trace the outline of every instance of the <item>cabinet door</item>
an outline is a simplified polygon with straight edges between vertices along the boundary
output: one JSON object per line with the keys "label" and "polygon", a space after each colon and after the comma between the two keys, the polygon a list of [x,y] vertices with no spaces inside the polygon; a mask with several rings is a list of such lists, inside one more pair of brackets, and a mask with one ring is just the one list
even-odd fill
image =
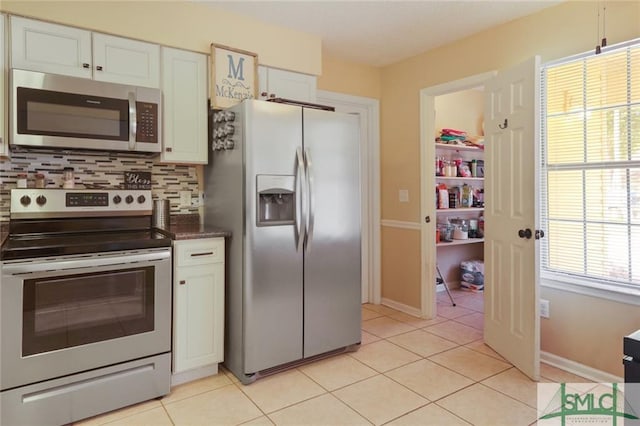
{"label": "cabinet door", "polygon": [[164,122],[164,134],[161,161],[166,162],[204,164],[208,163],[207,136],[207,61],[206,55],[170,48],[162,48],[162,87],[164,98],[163,108]]}
{"label": "cabinet door", "polygon": [[0,101],[2,106],[0,114],[0,156],[3,156],[7,154],[7,143],[6,130],[8,103],[6,97],[7,69],[5,57],[5,16],[0,14]]}
{"label": "cabinet door", "polygon": [[93,59],[94,71],[93,75],[95,80],[140,86],[160,88],[160,49],[159,45],[97,33],[93,33]]}
{"label": "cabinet door", "polygon": [[[316,76],[271,68],[266,68],[267,94],[267,98],[272,98],[274,97],[306,102],[316,102]],[[262,83],[259,83],[260,93],[264,92]],[[259,71],[259,79],[264,73]]]}
{"label": "cabinet door", "polygon": [[91,33],[85,30],[12,16],[10,20],[11,30],[11,59],[12,67],[29,70],[87,78],[91,78]]}
{"label": "cabinet door", "polygon": [[[176,373],[221,362],[223,361],[224,327],[224,239],[206,239],[174,242],[174,280],[173,305],[173,372]],[[201,262],[200,259],[212,259],[216,262]]]}

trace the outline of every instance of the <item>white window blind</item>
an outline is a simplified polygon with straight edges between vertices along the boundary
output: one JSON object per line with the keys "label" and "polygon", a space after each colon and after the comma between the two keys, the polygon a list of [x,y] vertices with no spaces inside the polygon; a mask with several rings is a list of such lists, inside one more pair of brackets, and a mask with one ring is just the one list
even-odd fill
{"label": "white window blind", "polygon": [[640,288],[640,39],[617,46],[612,46],[599,55],[591,54],[570,58],[545,65],[542,70],[540,201],[540,217],[547,236],[541,240],[541,265],[543,273],[553,274],[555,279],[578,279],[586,284],[603,283],[609,286]]}

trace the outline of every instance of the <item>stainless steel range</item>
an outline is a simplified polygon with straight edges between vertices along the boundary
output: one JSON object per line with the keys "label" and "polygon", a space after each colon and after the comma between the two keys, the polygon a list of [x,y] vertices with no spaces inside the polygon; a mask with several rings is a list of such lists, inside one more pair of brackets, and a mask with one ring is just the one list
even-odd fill
{"label": "stainless steel range", "polygon": [[11,217],[8,237],[0,252],[0,342],[2,355],[0,359],[0,424],[63,424],[170,393],[171,329],[171,240],[152,230],[151,223],[151,191],[104,190],[15,189],[11,193]]}

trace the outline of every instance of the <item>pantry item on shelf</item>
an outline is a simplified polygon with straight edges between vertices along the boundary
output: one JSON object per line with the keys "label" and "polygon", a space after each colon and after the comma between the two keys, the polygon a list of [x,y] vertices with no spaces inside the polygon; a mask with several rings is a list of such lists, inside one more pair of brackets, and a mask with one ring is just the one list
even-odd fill
{"label": "pantry item on shelf", "polygon": [[449,208],[449,195],[447,187],[445,184],[441,184],[437,186],[437,197],[438,203],[437,207],[440,209],[445,209]]}
{"label": "pantry item on shelf", "polygon": [[471,177],[472,175],[472,173],[467,163],[461,163],[458,167],[458,176],[463,177]]}
{"label": "pantry item on shelf", "polygon": [[453,235],[453,239],[456,240],[466,240],[469,238],[468,235],[468,230],[464,230],[463,228],[459,226],[455,226],[454,228]]}
{"label": "pantry item on shelf", "polygon": [[470,162],[471,166],[470,165],[471,172],[471,176],[473,177],[477,177],[477,161],[478,160],[474,159]]}
{"label": "pantry item on shelf", "polygon": [[460,198],[460,206],[463,207],[472,207],[473,203],[473,189],[470,185],[464,184],[461,191]]}
{"label": "pantry item on shelf", "polygon": [[460,188],[458,187],[453,187],[449,188],[449,203],[448,207],[453,209],[458,208],[459,208],[460,196]]}

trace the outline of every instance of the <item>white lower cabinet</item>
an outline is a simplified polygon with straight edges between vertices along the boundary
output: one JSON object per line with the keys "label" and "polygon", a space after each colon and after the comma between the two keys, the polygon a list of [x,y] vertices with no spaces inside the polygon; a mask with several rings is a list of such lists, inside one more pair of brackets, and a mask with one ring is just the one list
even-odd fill
{"label": "white lower cabinet", "polygon": [[[224,238],[199,239],[174,241],[173,314],[173,370],[174,376],[178,373],[209,366],[215,366],[213,373],[217,372],[217,364],[223,361],[224,327],[224,251]],[[192,376],[187,379],[173,380],[173,384],[199,378],[199,376]]]}

